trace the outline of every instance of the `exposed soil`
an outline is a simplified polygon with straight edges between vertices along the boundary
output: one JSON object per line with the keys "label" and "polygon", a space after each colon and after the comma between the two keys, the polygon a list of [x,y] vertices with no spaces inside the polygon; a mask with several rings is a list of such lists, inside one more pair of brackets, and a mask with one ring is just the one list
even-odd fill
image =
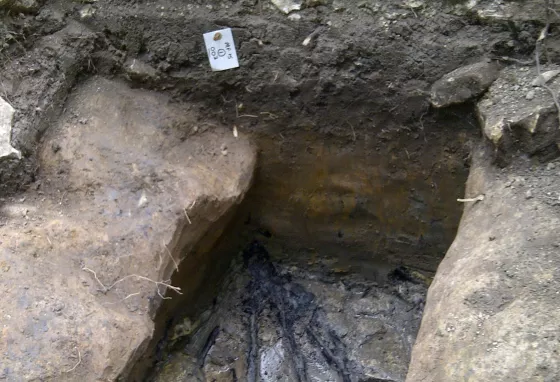
{"label": "exposed soil", "polygon": [[[0,191],[5,205],[2,232],[8,245],[3,244],[2,272],[13,271],[4,280],[14,312],[32,305],[16,305],[27,286],[44,319],[34,315],[29,324],[15,322],[15,334],[34,346],[23,346],[9,359],[21,369],[0,368],[0,378],[10,379],[22,369],[30,379],[59,380],[128,379],[136,360],[152,356],[169,318],[181,310],[178,305],[199,301],[186,315],[194,321],[205,299],[214,294],[235,248],[233,244],[224,257],[209,253],[223,233],[236,232],[235,244],[251,242],[255,232],[266,237],[271,259],[251,256],[211,309],[212,315],[176,343],[187,351],[187,373],[229,373],[230,379],[258,380],[263,372],[305,380],[315,376],[321,380],[348,381],[403,380],[418,324],[424,287],[408,279],[381,285],[390,269],[416,269],[432,277],[455,235],[462,210],[456,199],[463,196],[472,146],[481,138],[473,101],[441,110],[429,106],[430,86],[443,75],[463,65],[490,58],[504,65],[531,55],[545,19],[527,9],[508,20],[493,12],[494,2],[482,2],[483,10],[467,9],[463,1],[436,1],[404,6],[402,1],[306,1],[302,10],[288,17],[267,1],[99,0],[91,3],[52,0],[14,9],[2,3],[0,95],[16,109],[11,143],[24,154],[23,160],[0,163]],[[185,260],[172,281],[190,286],[186,297],[159,309],[162,296],[138,280],[102,298],[111,303],[126,301],[116,308],[98,308],[98,300],[87,293],[88,310],[81,309],[77,300],[61,315],[58,302],[47,297],[61,289],[69,300],[76,290],[95,292],[96,276],[83,273],[84,260],[99,266],[109,284],[146,268],[154,279],[168,280],[176,266],[162,250],[175,234],[162,228],[169,222],[184,228],[191,219],[185,207],[192,188],[173,177],[184,172],[201,175],[192,187],[205,202],[198,217],[203,221],[184,242],[177,238],[170,257]],[[237,70],[210,72],[201,33],[231,26],[241,64]],[[338,301],[371,303],[378,327],[339,324],[329,313],[345,313],[339,318],[352,322],[362,311],[346,305],[342,312],[330,311],[329,298],[335,295]],[[555,182],[546,177],[557,166],[552,163],[530,187],[516,176],[510,187],[524,184],[525,197],[556,205]],[[150,205],[142,218],[158,218],[136,231],[120,222],[130,208],[140,208],[144,188],[158,196],[158,207]],[[91,77],[110,88],[138,88],[138,104],[134,96],[84,108],[97,95]],[[233,139],[234,128],[260,150],[254,185],[237,216],[230,209],[245,191],[252,173],[251,144]],[[97,341],[95,333],[82,331],[92,321],[131,341],[114,352],[108,339]],[[53,223],[73,262],[63,256],[40,228],[47,219]],[[41,258],[36,271],[21,262],[21,243],[32,258],[38,247],[58,259]],[[55,369],[50,362],[35,365],[35,359],[49,353],[38,341],[57,341]],[[551,29],[545,61],[559,58],[556,27]],[[127,250],[145,254],[138,262],[129,259],[116,263]],[[383,345],[399,358],[395,360],[371,343],[385,335]],[[185,118],[160,119],[160,111],[169,108],[176,117],[184,107]],[[162,229],[156,241],[143,244],[150,228]],[[103,116],[96,131],[86,115],[91,111]],[[123,181],[124,198],[115,197],[111,183]],[[93,346],[75,359],[75,349],[83,345],[74,336]],[[241,347],[246,360],[237,364],[229,358]],[[157,133],[142,135],[145,119]],[[80,227],[80,245],[74,243],[73,225]],[[47,211],[28,223],[28,212]],[[189,168],[191,154],[205,159]],[[158,167],[141,153],[156,154]],[[132,162],[141,163],[140,176],[136,176]],[[360,356],[356,342],[370,348]],[[58,324],[63,328],[63,340],[57,337]],[[244,340],[227,338],[244,332]],[[377,306],[382,300],[389,304],[387,310]],[[169,174],[167,160],[176,165]],[[153,321],[158,323],[150,343]],[[150,98],[156,106],[142,106]],[[233,326],[225,330],[226,316]],[[77,317],[78,326],[66,325]]]}
{"label": "exposed soil", "polygon": [[[151,88],[169,94],[174,100],[191,103],[202,127],[224,124],[250,134],[261,152],[256,184],[249,196],[251,223],[272,233],[280,245],[297,237],[299,250],[316,251],[339,261],[339,266],[358,271],[368,262],[386,262],[411,266],[433,273],[454,236],[461,211],[455,200],[460,197],[467,174],[469,150],[480,132],[471,105],[440,110],[429,106],[429,85],[451,70],[489,56],[518,56],[530,52],[540,29],[529,21],[515,21],[515,28],[499,21],[487,22],[464,10],[455,2],[430,2],[419,8],[403,7],[400,1],[335,4],[331,2],[314,2],[299,12],[299,21],[287,17],[268,1],[191,1],[134,1],[103,0],[90,4],[49,1],[38,12],[4,16],[14,36],[7,38],[2,81],[7,97],[17,110],[13,134],[14,145],[25,154],[25,160],[2,168],[5,192],[20,189],[34,179],[36,141],[64,106],[64,100],[73,84],[92,74],[123,77],[135,86]],[[232,28],[241,64],[239,69],[210,73],[201,33],[226,26]],[[301,44],[311,35],[310,45]],[[342,258],[340,252],[353,253]]]}

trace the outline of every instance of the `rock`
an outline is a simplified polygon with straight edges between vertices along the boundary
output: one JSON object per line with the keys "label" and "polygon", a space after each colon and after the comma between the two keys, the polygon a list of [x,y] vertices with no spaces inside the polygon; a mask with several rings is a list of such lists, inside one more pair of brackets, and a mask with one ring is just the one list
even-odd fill
{"label": "rock", "polygon": [[81,8],[79,12],[80,16],[81,19],[85,20],[93,17],[96,11],[96,9],[90,4],[88,4]]}
{"label": "rock", "polygon": [[133,80],[144,81],[148,81],[157,79],[158,75],[157,70],[148,64],[138,59],[130,59],[126,61],[124,67],[125,71],[129,77]]}
{"label": "rock", "polygon": [[[434,382],[463,381],[556,381],[560,372],[560,358],[558,353],[560,327],[560,258],[555,247],[560,226],[557,208],[547,204],[547,200],[538,198],[525,199],[522,189],[505,188],[511,176],[523,176],[529,184],[542,185],[544,166],[532,168],[521,160],[501,171],[491,164],[492,146],[475,150],[466,192],[470,196],[483,192],[488,196],[484,201],[465,208],[457,236],[442,262],[430,287],[421,326],[413,351],[407,382],[429,381]],[[556,175],[546,178],[551,190],[559,189],[560,177]],[[500,239],[493,241],[484,240],[490,232]]]}
{"label": "rock", "polygon": [[[46,133],[38,155],[40,166],[41,194],[32,189],[3,204],[3,209],[15,211],[0,227],[3,244],[0,250],[2,260],[9,266],[0,279],[2,318],[0,349],[2,358],[0,375],[6,380],[85,381],[112,381],[122,378],[126,380],[131,366],[146,351],[154,329],[153,319],[167,290],[172,298],[178,295],[166,287],[178,264],[186,275],[201,275],[188,278],[190,285],[180,292],[188,300],[205,279],[206,262],[216,261],[203,251],[192,257],[193,247],[209,232],[221,232],[227,222],[226,214],[241,201],[251,182],[256,154],[250,143],[243,137],[234,138],[229,128],[217,128],[191,136],[175,126],[186,126],[197,117],[186,115],[188,107],[172,104],[168,97],[143,90],[132,90],[122,83],[95,78],[80,85],[68,99],[64,113]],[[228,157],[211,154],[217,141],[228,145]],[[214,235],[209,235],[208,248],[213,245]],[[87,118],[88,124],[79,124],[79,118]]]}
{"label": "rock", "polygon": [[495,81],[499,74],[499,68],[497,64],[492,62],[481,62],[459,68],[453,71],[434,83],[431,90],[431,103],[436,107],[445,107],[454,104],[462,103],[482,94],[486,91],[491,84]]}
{"label": "rock", "polygon": [[39,1],[35,0],[0,0],[0,8],[4,8],[9,9],[15,12],[34,12],[38,10],[40,6]]}
{"label": "rock", "polygon": [[532,81],[531,85],[537,87],[542,86],[546,84],[560,73],[560,70],[550,70],[540,74],[536,79]]}
{"label": "rock", "polygon": [[403,7],[415,10],[425,7],[425,1],[421,0],[406,0]]}
{"label": "rock", "polygon": [[294,12],[288,15],[288,19],[292,20],[293,21],[297,21],[301,20],[301,14],[297,12]]}
{"label": "rock", "polygon": [[346,10],[347,8],[347,4],[342,0],[334,0],[332,4],[333,11],[336,12],[342,12]]}
{"label": "rock", "polygon": [[7,102],[4,99],[0,98],[0,161],[3,159],[15,159],[13,158],[21,159],[21,153],[13,147],[11,145],[11,136],[13,116],[15,111],[11,105]]}
{"label": "rock", "polygon": [[286,14],[288,14],[292,12],[292,11],[296,11],[301,10],[303,2],[302,0],[271,0],[272,3],[281,11]]}
{"label": "rock", "polygon": [[[492,85],[485,96],[477,105],[477,111],[485,136],[497,147],[500,160],[506,160],[518,149],[531,155],[538,153],[560,142],[558,123],[558,113],[552,97],[547,89],[530,90],[530,94],[520,91],[511,90],[512,85],[518,84],[527,88],[537,76],[536,68],[528,68],[508,67],[502,71],[499,77]],[[557,93],[560,89],[560,81],[558,77],[553,77],[548,85],[552,91]],[[551,65],[542,68],[543,73],[558,71],[558,66]]]}
{"label": "rock", "polygon": [[504,1],[496,0],[483,1],[479,0],[472,0],[470,1],[463,1],[457,6],[470,13],[475,15],[481,20],[488,22],[504,22],[508,21],[513,22],[541,21],[547,18],[546,8],[540,0],[526,0],[522,1],[508,0]]}

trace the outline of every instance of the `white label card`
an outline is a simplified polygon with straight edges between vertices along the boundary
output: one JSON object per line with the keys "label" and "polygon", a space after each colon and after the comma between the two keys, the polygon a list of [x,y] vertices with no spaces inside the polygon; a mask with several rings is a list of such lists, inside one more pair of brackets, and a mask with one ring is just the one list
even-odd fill
{"label": "white label card", "polygon": [[230,28],[224,29],[206,33],[203,35],[211,68],[214,71],[221,71],[239,67],[239,65],[232,33]]}

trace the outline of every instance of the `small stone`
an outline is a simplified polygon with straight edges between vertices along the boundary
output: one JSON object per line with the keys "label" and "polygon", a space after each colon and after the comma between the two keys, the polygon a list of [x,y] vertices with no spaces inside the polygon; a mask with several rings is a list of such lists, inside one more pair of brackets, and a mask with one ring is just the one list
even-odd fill
{"label": "small stone", "polygon": [[551,162],[549,164],[548,162],[546,169],[549,170],[553,170],[555,168],[555,164]]}
{"label": "small stone", "polygon": [[302,1],[290,0],[271,0],[272,3],[281,11],[286,14],[288,14],[294,11],[298,11],[301,10],[302,6]]}
{"label": "small stone", "polygon": [[460,104],[484,93],[499,76],[499,68],[496,63],[483,61],[470,65],[459,68],[447,74],[433,84],[431,90],[431,101],[432,105],[438,108],[448,106],[454,104]]}
{"label": "small stone", "polygon": [[93,17],[96,11],[94,7],[89,4],[85,6],[79,11],[80,17],[80,18],[84,20],[89,19]]}
{"label": "small stone", "polygon": [[425,2],[421,0],[409,0],[405,2],[405,6],[408,8],[413,9],[419,9],[424,7],[425,6]]}
{"label": "small stone", "polygon": [[159,76],[157,70],[146,63],[140,60],[136,59],[129,59],[124,66],[125,71],[129,75],[131,79],[143,81],[154,80]]}
{"label": "small stone", "polygon": [[535,95],[535,91],[534,90],[530,90],[526,95],[525,99],[530,100],[534,99]]}
{"label": "small stone", "polygon": [[532,192],[531,190],[528,190],[525,195],[526,199],[531,199],[533,197]]}
{"label": "small stone", "polygon": [[295,12],[293,13],[292,13],[288,15],[288,19],[289,19],[293,21],[299,21],[301,19],[301,15],[299,13]]}

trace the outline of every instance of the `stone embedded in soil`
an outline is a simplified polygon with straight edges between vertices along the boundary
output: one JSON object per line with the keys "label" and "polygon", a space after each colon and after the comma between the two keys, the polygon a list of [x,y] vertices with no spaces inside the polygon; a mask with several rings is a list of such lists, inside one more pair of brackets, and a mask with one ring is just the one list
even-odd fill
{"label": "stone embedded in soil", "polygon": [[[238,203],[249,187],[255,163],[255,151],[246,139],[233,137],[229,128],[217,128],[193,135],[186,133],[197,117],[188,113],[185,105],[171,104],[167,97],[142,90],[132,90],[122,83],[96,78],[83,84],[71,95],[61,119],[47,132],[39,153],[41,171],[37,177],[40,187],[33,187],[26,193],[5,201],[0,216],[0,290],[1,322],[0,352],[2,356],[0,378],[8,380],[85,381],[113,381],[120,377],[126,378],[131,366],[142,354],[151,338],[154,325],[152,321],[166,287],[155,283],[168,280],[180,262],[208,231],[224,229],[220,219]],[[197,288],[204,279],[204,254],[183,262],[200,270],[195,274],[186,274]],[[216,141],[225,142],[229,150],[228,156],[214,155]],[[144,195],[148,202],[139,203]]]}
{"label": "stone embedded in soil", "polygon": [[272,3],[281,11],[286,14],[288,14],[294,11],[297,11],[301,9],[302,5],[302,0],[271,0]]}
{"label": "stone embedded in soil", "polygon": [[493,82],[498,78],[499,72],[499,68],[497,64],[493,62],[480,62],[459,68],[447,74],[442,78],[434,83],[431,90],[431,103],[436,107],[444,107],[465,102],[484,93]]}
{"label": "stone embedded in soil", "polygon": [[519,22],[533,21],[540,22],[547,19],[547,11],[541,0],[522,0],[524,1],[508,0],[504,1],[500,0],[492,0],[486,1],[474,0],[466,1],[453,2],[456,3],[463,3],[458,6],[464,8],[470,13],[475,15],[481,20],[488,22],[504,22],[508,21]]}
{"label": "stone embedded in soil", "polygon": [[8,159],[21,158],[21,153],[13,147],[12,148],[11,142],[12,122],[15,111],[13,107],[7,102],[4,99],[0,98],[0,161],[4,159]]}
{"label": "stone embedded in soil", "polygon": [[152,67],[148,64],[144,62],[139,59],[130,59],[125,62],[124,67],[125,71],[132,80],[143,81],[157,80],[158,73],[157,70]]}
{"label": "stone embedded in soil", "polygon": [[0,0],[0,8],[5,8],[13,11],[22,12],[33,12],[39,9],[40,3],[36,0]]}
{"label": "stone embedded in soil", "polygon": [[[558,112],[549,89],[557,94],[560,89],[560,77],[551,77],[547,85],[548,89],[541,87],[533,87],[533,81],[538,77],[537,68],[519,67],[512,66],[504,69],[497,80],[492,84],[484,98],[478,102],[477,111],[485,136],[498,147],[504,150],[508,150],[514,145],[529,154],[534,154],[560,142],[558,119]],[[554,73],[559,67],[552,65],[541,67],[543,73],[549,72]]]}

